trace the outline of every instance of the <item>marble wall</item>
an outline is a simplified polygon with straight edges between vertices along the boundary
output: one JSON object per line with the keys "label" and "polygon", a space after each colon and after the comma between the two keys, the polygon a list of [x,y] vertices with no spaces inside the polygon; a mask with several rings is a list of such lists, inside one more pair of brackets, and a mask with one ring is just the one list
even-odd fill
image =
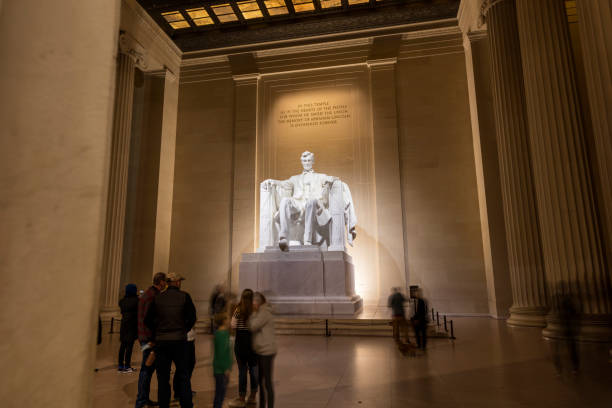
{"label": "marble wall", "polygon": [[[371,40],[342,45],[344,62],[351,57],[355,64],[341,65],[330,49],[316,52],[311,48],[256,54],[257,65],[264,73],[252,81],[257,90],[257,99],[235,101],[237,82],[231,79],[231,62],[215,57],[201,63],[191,62],[182,69],[179,104],[170,269],[188,276],[186,284],[196,300],[204,305],[214,284],[224,280],[232,280],[232,233],[236,231],[235,222],[254,225],[248,238],[248,251],[254,251],[257,240],[257,212],[247,220],[235,219],[240,202],[233,200],[237,186],[244,182],[256,184],[267,178],[283,179],[300,172],[299,154],[306,149],[317,154],[315,170],[340,177],[349,183],[355,199],[359,222],[357,245],[350,250],[356,265],[356,289],[366,304],[384,305],[391,286],[421,285],[435,308],[444,312],[489,315],[489,307],[475,165],[464,56],[460,34],[452,30],[445,34],[449,53],[426,53],[409,43],[400,54],[400,58],[383,60],[384,71],[377,71],[375,78],[368,57]],[[254,180],[244,180],[231,172],[239,167],[231,159],[237,106],[257,109],[256,146],[250,154],[256,160]],[[401,187],[397,218],[386,210],[391,180]],[[380,236],[388,237],[393,226],[400,226],[398,245],[382,245]],[[324,112],[344,108],[342,117],[332,121]],[[301,61],[319,64],[311,69],[295,69]],[[252,195],[247,204],[256,208],[257,190]],[[390,170],[395,159],[396,173]]]}
{"label": "marble wall", "polygon": [[179,91],[178,117],[175,166],[170,261],[169,270],[186,276],[184,287],[192,294],[200,315],[208,314],[207,301],[215,284],[228,280],[230,268],[232,195],[233,161],[233,80],[224,80],[182,84]]}
{"label": "marble wall", "polygon": [[402,179],[404,206],[407,267],[410,283],[421,285],[437,310],[460,313],[488,313],[487,296],[473,148],[472,144],[464,56],[462,52],[400,61],[398,68],[398,101]]}

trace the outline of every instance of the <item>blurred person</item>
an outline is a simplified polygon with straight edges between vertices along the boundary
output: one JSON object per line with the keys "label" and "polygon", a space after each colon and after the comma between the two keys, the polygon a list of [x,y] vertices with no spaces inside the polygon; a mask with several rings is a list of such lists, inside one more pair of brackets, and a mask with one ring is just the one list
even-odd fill
{"label": "blurred person", "polygon": [[553,315],[557,318],[560,329],[561,338],[552,340],[554,364],[558,374],[563,373],[563,355],[565,349],[569,355],[573,374],[577,373],[579,366],[579,357],[576,338],[578,330],[578,325],[580,316],[573,297],[570,292],[571,288],[567,283],[562,281],[557,286],[553,295],[552,303]]}
{"label": "blurred person", "polygon": [[268,408],[274,408],[273,369],[274,361],[277,350],[275,339],[274,317],[270,307],[266,300],[265,296],[259,292],[253,293],[253,311],[248,320],[247,325],[252,333],[252,338],[253,348],[258,357],[258,369],[260,387],[259,391],[260,395],[260,399],[259,408],[265,408],[267,398]]}
{"label": "blurred person", "polygon": [[213,408],[222,408],[230,375],[232,363],[232,356],[230,343],[229,322],[229,318],[227,314],[221,313],[215,314],[215,324],[217,329],[214,335],[214,345],[213,368],[213,372],[215,380],[215,391],[214,395]]}
{"label": "blurred person", "polygon": [[125,288],[125,296],[119,302],[120,311],[122,316],[120,328],[120,346],[118,360],[118,372],[129,373],[135,371],[131,366],[131,357],[133,349],[133,345],[138,336],[138,305],[137,286],[133,284],[128,284]]}
{"label": "blurred person", "polygon": [[[145,318],[151,303],[155,297],[157,295],[166,289],[166,274],[160,271],[154,275],[152,286],[147,289],[141,296],[138,303],[138,338],[142,352],[142,360],[138,383],[138,392],[135,405],[135,408],[141,408],[147,406],[158,406],[157,402],[149,400],[151,378],[155,369],[154,356],[153,349],[152,332],[145,324]],[[149,359],[150,365],[146,364]]]}
{"label": "blurred person", "polygon": [[214,321],[214,316],[224,311],[227,305],[225,293],[226,292],[224,284],[217,284],[214,288],[213,292],[210,299],[209,314],[211,318],[211,331],[213,334],[216,329]]}
{"label": "blurred person", "polygon": [[[194,326],[187,334],[187,359],[188,377],[190,382],[192,377],[195,366],[196,361],[195,348],[195,342],[196,332]],[[180,387],[179,376],[175,375],[173,380],[174,400],[176,401],[180,400]],[[192,389],[192,397],[195,393]]]}
{"label": "blurred person", "polygon": [[424,351],[426,350],[427,341],[428,315],[428,308],[426,300],[423,297],[421,289],[417,289],[415,293],[416,303],[415,311],[413,316],[412,321],[416,337],[417,345],[418,348]]}
{"label": "blurred person", "polygon": [[[257,355],[253,349],[251,332],[249,330],[247,323],[253,311],[253,291],[250,289],[246,289],[242,292],[239,304],[236,307],[231,322],[231,326],[235,331],[235,342],[234,349],[239,375],[239,397],[232,402],[231,406],[243,407],[247,404],[256,404],[256,396],[258,389],[258,376]],[[250,392],[248,400],[246,400],[247,388],[247,373],[249,374],[250,380]]]}
{"label": "blurred person", "polygon": [[407,321],[406,321],[404,305],[406,300],[399,287],[394,287],[391,294],[388,299],[388,307],[390,307],[392,311],[392,317],[393,337],[396,343],[401,344],[401,332],[403,331],[407,343],[409,342],[407,330]]}
{"label": "blurred person", "polygon": [[145,324],[152,332],[152,340],[155,344],[154,350],[155,354],[158,385],[158,399],[160,408],[168,408],[170,403],[170,379],[171,363],[175,364],[180,403],[181,408],[193,408],[188,362],[188,355],[187,334],[193,327],[196,321],[196,310],[190,295],[180,289],[183,277],[171,272],[167,276],[167,290],[155,296],[152,301],[145,317]]}

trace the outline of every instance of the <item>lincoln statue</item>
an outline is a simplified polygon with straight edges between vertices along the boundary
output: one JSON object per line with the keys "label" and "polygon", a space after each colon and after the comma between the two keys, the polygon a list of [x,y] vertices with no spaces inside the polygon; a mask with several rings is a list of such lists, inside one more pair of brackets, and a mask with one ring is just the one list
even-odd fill
{"label": "lincoln statue", "polygon": [[303,172],[284,181],[269,179],[262,182],[260,190],[260,251],[277,244],[281,250],[288,251],[291,246],[302,245],[308,246],[315,245],[327,250],[344,250],[345,236],[351,246],[356,236],[356,217],[352,197],[348,186],[336,177],[315,172],[313,168],[315,158],[313,153],[306,151],[300,155]]}

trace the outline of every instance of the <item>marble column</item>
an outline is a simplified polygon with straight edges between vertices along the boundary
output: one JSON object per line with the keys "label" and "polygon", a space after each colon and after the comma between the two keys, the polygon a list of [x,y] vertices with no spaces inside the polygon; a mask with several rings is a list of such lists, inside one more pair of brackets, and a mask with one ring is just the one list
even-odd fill
{"label": "marble column", "polygon": [[508,253],[513,299],[508,324],[522,326],[535,326],[544,327],[546,323],[545,317],[548,310],[547,303],[545,274],[542,253],[533,175],[530,154],[528,122],[525,101],[518,30],[516,20],[515,0],[502,0],[494,2],[485,2],[485,12],[491,55],[492,87],[500,172],[505,220]]}
{"label": "marble column", "polygon": [[231,263],[232,267],[229,282],[230,288],[235,291],[238,289],[239,281],[238,282],[239,265],[242,253],[255,252],[256,194],[256,186],[258,187],[255,174],[256,160],[257,101],[259,74],[234,75],[235,92],[234,131],[232,212],[231,233]]}
{"label": "marble column", "polygon": [[480,224],[482,237],[489,315],[496,318],[507,318],[512,304],[512,289],[509,268],[499,167],[495,124],[492,104],[490,53],[486,27],[475,30],[469,24],[469,14],[464,11],[460,17],[460,24],[462,28],[471,123],[480,216]]}
{"label": "marble column", "polygon": [[100,310],[102,318],[106,320],[117,316],[124,240],[126,203],[130,150],[135,69],[136,63],[133,57],[122,52],[118,54],[117,62],[118,66],[116,83],[115,104],[115,111],[113,120],[112,143],[107,206],[106,226],[104,242],[104,250],[102,262],[103,274],[101,306]]}
{"label": "marble column", "polygon": [[175,74],[166,68],[164,75],[164,92],[162,126],[159,163],[159,171],[157,191],[157,203],[155,225],[154,256],[152,274],[159,272],[167,272],[169,267],[172,208],[173,200],[175,159],[179,82]]}
{"label": "marble column", "polygon": [[405,267],[404,226],[400,177],[399,142],[397,126],[396,86],[395,75],[397,58],[389,58],[368,61],[370,76],[373,138],[377,232],[379,283],[379,301],[381,306],[385,306],[387,295],[391,287],[405,287],[407,280]]}
{"label": "marble column", "polygon": [[[0,112],[0,272],[2,277],[0,319],[0,363],[3,368],[0,404],[5,408],[45,407],[79,408],[90,407],[92,403],[101,259],[112,113],[113,83],[119,19],[119,1],[20,0],[1,2],[0,24],[0,86],[2,101]],[[69,9],[70,21],[65,18]]]}
{"label": "marble column", "polygon": [[[556,0],[517,0],[516,6],[525,88],[530,141],[543,255],[550,294],[554,299],[559,295],[571,294],[578,303],[582,314],[580,337],[586,340],[612,340],[610,277],[603,253],[600,226],[597,217],[582,120],[579,105],[567,21],[563,2]],[[544,335],[548,337],[560,337],[562,333],[556,310],[553,306]]]}
{"label": "marble column", "polygon": [[605,221],[607,259],[612,261],[612,0],[577,0],[578,10],[578,23],[587,82],[589,101],[599,173],[602,200],[601,211]]}

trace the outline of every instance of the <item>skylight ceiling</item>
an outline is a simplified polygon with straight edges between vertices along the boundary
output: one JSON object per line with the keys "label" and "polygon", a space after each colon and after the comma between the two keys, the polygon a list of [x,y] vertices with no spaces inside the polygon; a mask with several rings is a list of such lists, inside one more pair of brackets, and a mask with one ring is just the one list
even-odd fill
{"label": "skylight ceiling", "polygon": [[303,15],[314,15],[322,12],[337,11],[356,8],[375,7],[382,3],[397,3],[399,0],[260,0],[222,1],[217,2],[205,1],[198,7],[184,8],[178,7],[174,9],[160,12],[162,18],[172,31],[178,31],[188,29],[210,28],[258,20],[267,21],[276,17],[287,17]]}
{"label": "skylight ceiling", "polygon": [[260,44],[269,42],[288,41],[317,37],[322,35],[349,36],[363,30],[404,26],[408,24],[451,20],[456,18],[460,0],[136,0],[183,52],[190,52],[220,49],[226,47],[247,47],[251,44]]}

